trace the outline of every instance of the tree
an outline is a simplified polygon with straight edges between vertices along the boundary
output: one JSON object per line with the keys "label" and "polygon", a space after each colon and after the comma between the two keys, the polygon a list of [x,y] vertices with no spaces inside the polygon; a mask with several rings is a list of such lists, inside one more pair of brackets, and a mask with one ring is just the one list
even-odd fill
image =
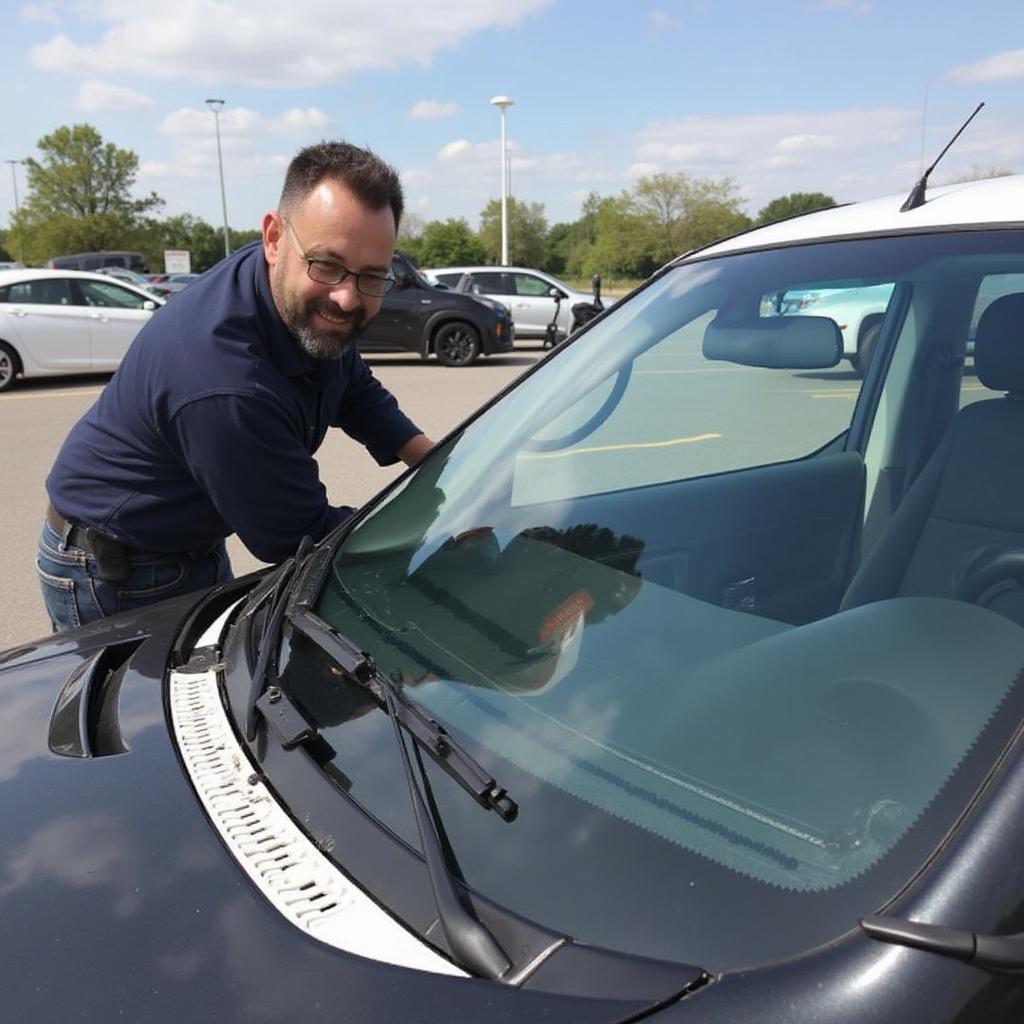
{"label": "tree", "polygon": [[[547,253],[547,235],[548,227],[542,202],[527,203],[510,197],[508,201],[508,234],[510,263],[531,267],[539,267],[544,265]],[[488,261],[499,264],[501,255],[501,200],[493,199],[487,203],[480,216],[479,238]]]}
{"label": "tree", "polygon": [[833,207],[837,205],[836,200],[832,197],[821,192],[808,193],[796,192],[773,199],[762,208],[756,217],[756,224],[761,225],[771,223],[814,211]]}
{"label": "tree", "polygon": [[133,195],[139,160],[135,153],[104,142],[98,131],[87,123],[58,128],[37,142],[40,159],[26,158],[28,194],[16,219],[26,241],[26,256],[33,262],[41,262],[51,255],[75,251],[137,247],[148,226],[146,215],[162,206],[164,201],[153,192],[141,199]]}
{"label": "tree", "polygon": [[424,218],[417,213],[410,211],[405,211],[402,217],[396,242],[396,248],[410,257],[417,266],[423,265],[419,257],[420,247],[422,236],[426,226]]}
{"label": "tree", "polygon": [[734,179],[697,179],[680,172],[674,174],[662,173],[640,179],[630,196],[632,210],[647,226],[650,235],[649,254],[659,266],[681,253],[735,233],[750,225],[750,219],[739,209],[741,201]]}
{"label": "tree", "polygon": [[419,264],[428,267],[440,267],[482,263],[486,258],[484,247],[465,219],[450,218],[445,221],[432,221],[427,224],[420,239],[419,250]]}

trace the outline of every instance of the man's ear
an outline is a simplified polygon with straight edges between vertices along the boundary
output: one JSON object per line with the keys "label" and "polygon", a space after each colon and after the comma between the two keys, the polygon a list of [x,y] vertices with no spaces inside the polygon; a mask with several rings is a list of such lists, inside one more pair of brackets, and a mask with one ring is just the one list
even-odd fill
{"label": "man's ear", "polygon": [[265,214],[262,223],[262,234],[264,253],[267,262],[271,267],[275,266],[279,258],[279,250],[283,240],[283,223],[279,213],[271,211]]}

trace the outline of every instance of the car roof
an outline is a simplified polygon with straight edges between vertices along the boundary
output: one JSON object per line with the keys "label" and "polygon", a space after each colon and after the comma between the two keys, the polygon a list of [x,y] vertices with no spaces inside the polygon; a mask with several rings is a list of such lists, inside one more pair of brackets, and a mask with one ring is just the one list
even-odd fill
{"label": "car roof", "polygon": [[[95,281],[106,284],[111,284],[111,275],[103,273],[65,269],[35,268],[26,268],[13,270],[0,270],[0,287],[28,280],[36,280],[48,277],[70,278]],[[160,301],[156,295],[148,292],[130,282],[121,280],[117,282],[119,286],[133,290],[150,298]]]}
{"label": "car roof", "polygon": [[778,246],[796,242],[833,238],[909,232],[946,227],[967,227],[979,225],[1024,225],[1024,175],[1014,175],[928,188],[924,204],[906,212],[900,211],[910,192],[832,208],[792,218],[739,234],[688,255],[701,257],[746,249]]}

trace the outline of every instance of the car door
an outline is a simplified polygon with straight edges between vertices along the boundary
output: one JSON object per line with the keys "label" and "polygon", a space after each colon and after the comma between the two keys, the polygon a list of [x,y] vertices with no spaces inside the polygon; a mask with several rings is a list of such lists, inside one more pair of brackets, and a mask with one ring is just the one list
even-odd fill
{"label": "car door", "polygon": [[500,302],[508,308],[512,316],[517,334],[520,333],[520,325],[513,307],[514,297],[514,287],[510,273],[497,271],[477,271],[466,274],[459,284],[458,290],[472,294],[484,296]]}
{"label": "car door", "polygon": [[[555,313],[556,303],[550,292],[554,285],[538,275],[515,271],[511,275],[514,294],[511,298],[510,306],[517,333],[533,336],[543,336]],[[560,322],[565,321],[568,311],[563,303],[561,310]]]}
{"label": "car door", "polygon": [[368,350],[383,350],[418,351],[424,323],[434,308],[434,300],[443,294],[425,285],[421,285],[413,270],[397,259],[391,263],[396,285],[384,296],[379,313],[369,321],[360,335],[359,347]]}
{"label": "car door", "polygon": [[67,278],[48,274],[44,277],[14,283],[6,288],[0,305],[20,347],[25,363],[34,365],[43,371],[88,371],[91,367],[90,338],[90,324],[87,313],[74,304],[71,284]]}
{"label": "car door", "polygon": [[84,311],[89,327],[91,350],[91,369],[98,371],[111,371],[115,370],[140,329],[150,319],[156,303],[142,294],[112,281],[99,281],[81,278],[74,281],[77,308]]}

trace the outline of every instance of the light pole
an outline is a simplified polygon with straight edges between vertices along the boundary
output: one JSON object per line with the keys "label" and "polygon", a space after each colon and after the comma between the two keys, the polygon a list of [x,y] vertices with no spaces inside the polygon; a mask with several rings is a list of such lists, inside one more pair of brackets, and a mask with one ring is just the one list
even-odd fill
{"label": "light pole", "polygon": [[501,262],[504,267],[509,264],[508,243],[508,166],[506,124],[506,109],[515,102],[508,97],[502,95],[492,98],[491,105],[499,107],[501,115],[501,155],[502,177],[501,210],[502,236],[502,253]]}
{"label": "light pole", "polygon": [[219,113],[225,102],[223,99],[209,98],[204,101],[214,114],[217,145],[218,161],[222,207],[225,257],[230,254],[228,219],[226,207],[226,199],[223,170],[223,166],[219,125]]}
{"label": "light pole", "polygon": [[11,165],[12,184],[13,186],[16,221],[18,222],[17,233],[18,258],[19,262],[24,263],[24,256],[21,238],[20,211],[18,196],[16,176],[16,166],[22,161],[13,159],[9,159],[5,161]]}

